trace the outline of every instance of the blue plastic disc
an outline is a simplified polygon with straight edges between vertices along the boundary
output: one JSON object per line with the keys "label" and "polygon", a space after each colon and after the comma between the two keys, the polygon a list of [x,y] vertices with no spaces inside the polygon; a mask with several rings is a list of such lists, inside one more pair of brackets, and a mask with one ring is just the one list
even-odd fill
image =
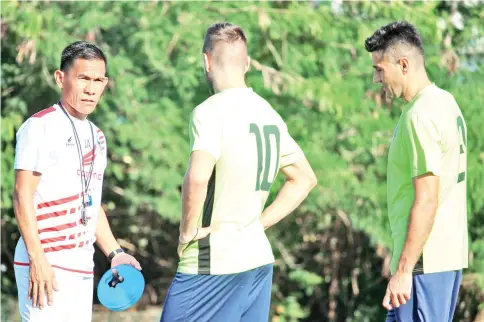
{"label": "blue plastic disc", "polygon": [[[143,293],[145,285],[143,274],[131,265],[127,265],[125,264],[112,268],[105,272],[98,284],[97,289],[97,296],[102,305],[113,311],[122,311],[127,309],[134,305],[141,297]],[[113,273],[114,268],[118,273],[116,277]]]}

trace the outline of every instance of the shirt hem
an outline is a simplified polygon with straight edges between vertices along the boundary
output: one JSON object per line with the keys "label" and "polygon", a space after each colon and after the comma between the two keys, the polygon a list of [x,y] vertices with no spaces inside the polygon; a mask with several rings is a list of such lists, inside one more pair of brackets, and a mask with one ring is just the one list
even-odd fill
{"label": "shirt hem", "polygon": [[[94,273],[94,271],[93,270],[89,271],[83,270],[74,269],[56,265],[51,265],[51,267],[74,273],[77,273],[89,275],[93,275]],[[25,267],[29,267],[30,265],[30,263],[26,263],[22,262],[14,261],[14,265],[19,266]]]}
{"label": "shirt hem", "polygon": [[421,169],[415,168],[412,170],[412,178],[418,177],[426,174],[430,173],[435,176],[441,176],[441,172],[435,168],[430,167],[428,168]]}
{"label": "shirt hem", "polygon": [[191,153],[192,153],[196,151],[202,151],[210,154],[217,162],[220,157],[220,154],[215,152],[213,149],[202,146],[195,146],[191,149]]}
{"label": "shirt hem", "polygon": [[283,168],[292,165],[297,162],[301,161],[305,156],[303,152],[298,152],[291,155],[288,155],[282,158],[280,159],[282,159],[280,163],[279,168]]}
{"label": "shirt hem", "polygon": [[39,167],[23,164],[15,163],[14,166],[14,170],[19,170],[30,171],[35,172],[42,173],[41,169],[37,168]]}
{"label": "shirt hem", "polygon": [[187,268],[178,267],[177,272],[179,273],[193,275],[223,275],[238,274],[253,270],[269,264],[273,264],[276,260],[274,259],[268,261],[264,261],[259,264],[254,265],[249,267],[235,270],[214,270],[211,268],[209,274],[207,269],[207,272],[199,272],[198,268],[197,267],[193,267]]}

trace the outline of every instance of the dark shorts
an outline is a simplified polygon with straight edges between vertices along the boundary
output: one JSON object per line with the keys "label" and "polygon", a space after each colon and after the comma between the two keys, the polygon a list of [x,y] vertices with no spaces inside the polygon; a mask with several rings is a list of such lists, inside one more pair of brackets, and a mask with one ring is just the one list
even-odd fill
{"label": "dark shorts", "polygon": [[269,264],[249,271],[236,274],[220,275],[197,275],[177,273],[169,289],[162,312],[161,322],[235,322],[267,322],[269,318],[269,313],[272,283],[273,265]]}
{"label": "dark shorts", "polygon": [[405,304],[388,312],[386,322],[423,322],[425,321],[452,322],[458,296],[462,274],[461,270],[454,271],[416,275],[413,278],[413,285],[410,300]]}

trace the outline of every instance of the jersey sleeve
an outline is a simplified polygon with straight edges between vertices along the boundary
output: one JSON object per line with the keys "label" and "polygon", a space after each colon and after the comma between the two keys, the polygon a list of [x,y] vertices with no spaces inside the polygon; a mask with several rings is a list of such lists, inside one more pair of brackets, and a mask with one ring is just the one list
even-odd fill
{"label": "jersey sleeve", "polygon": [[442,156],[441,139],[440,131],[434,121],[429,116],[415,113],[413,113],[406,118],[406,129],[408,133],[406,137],[406,143],[408,150],[412,178],[430,172],[436,175],[441,175],[441,160]]}
{"label": "jersey sleeve", "polygon": [[44,170],[46,158],[48,153],[45,148],[45,130],[42,121],[36,118],[30,118],[21,126],[16,135],[16,144],[14,168],[18,170],[27,170],[42,173]]}
{"label": "jersey sleeve", "polygon": [[281,137],[281,152],[280,159],[279,168],[282,168],[292,164],[304,158],[304,154],[299,146],[291,136],[285,124],[282,126]]}
{"label": "jersey sleeve", "polygon": [[197,151],[205,151],[211,154],[217,162],[221,154],[222,134],[221,126],[218,119],[212,115],[211,111],[206,108],[196,108],[192,113],[189,124],[190,144],[190,152]]}

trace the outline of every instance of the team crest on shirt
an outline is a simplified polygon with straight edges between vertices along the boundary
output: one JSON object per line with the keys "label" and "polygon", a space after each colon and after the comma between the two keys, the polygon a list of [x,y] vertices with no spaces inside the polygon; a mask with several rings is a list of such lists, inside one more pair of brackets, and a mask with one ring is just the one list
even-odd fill
{"label": "team crest on shirt", "polygon": [[106,148],[106,142],[105,140],[104,133],[100,130],[98,128],[97,133],[97,144],[99,148],[101,153],[104,153]]}

